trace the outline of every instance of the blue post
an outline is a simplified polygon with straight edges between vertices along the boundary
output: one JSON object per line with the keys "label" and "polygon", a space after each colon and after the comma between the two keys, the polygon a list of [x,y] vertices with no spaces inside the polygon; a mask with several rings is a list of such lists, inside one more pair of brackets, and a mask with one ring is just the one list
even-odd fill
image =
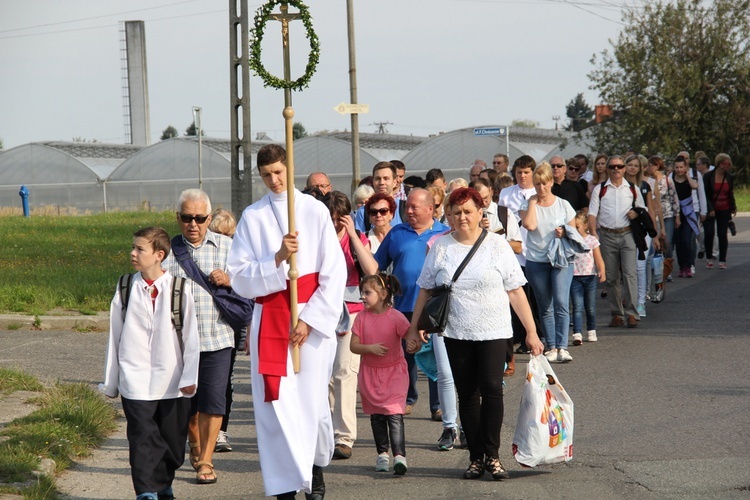
{"label": "blue post", "polygon": [[29,191],[24,184],[20,187],[19,195],[21,196],[22,200],[23,209],[23,213],[25,217],[29,217],[30,215],[28,198],[29,196]]}

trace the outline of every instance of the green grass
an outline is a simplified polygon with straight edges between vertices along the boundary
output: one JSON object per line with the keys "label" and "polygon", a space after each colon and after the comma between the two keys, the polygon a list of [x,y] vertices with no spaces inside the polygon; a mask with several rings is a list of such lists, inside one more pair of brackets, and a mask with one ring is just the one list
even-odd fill
{"label": "green grass", "polygon": [[737,206],[738,212],[750,212],[750,187],[745,187],[741,188],[735,188],[735,199]]}
{"label": "green grass", "polygon": [[7,394],[17,391],[41,391],[43,388],[42,384],[34,377],[19,370],[0,368],[0,393]]}
{"label": "green grass", "polygon": [[10,216],[2,217],[3,233],[14,237],[0,238],[0,272],[3,277],[0,287],[0,312],[24,312],[39,315],[56,308],[75,309],[87,312],[108,310],[119,275],[132,271],[129,260],[133,232],[141,228],[154,225],[162,226],[171,235],[177,234],[178,229],[173,212],[156,213],[131,212],[78,216],[42,216],[29,218]]}
{"label": "green grass", "polygon": [[[0,447],[0,490],[14,490],[8,483],[32,481],[34,477],[33,473],[42,458],[49,458],[55,461],[57,473],[68,468],[74,459],[87,456],[92,448],[100,444],[115,428],[116,411],[101,396],[85,384],[58,384],[45,390],[33,401],[41,407],[29,415],[15,420],[1,430],[0,435],[9,437]],[[42,477],[20,490],[25,498],[58,498],[54,487],[54,478]]]}

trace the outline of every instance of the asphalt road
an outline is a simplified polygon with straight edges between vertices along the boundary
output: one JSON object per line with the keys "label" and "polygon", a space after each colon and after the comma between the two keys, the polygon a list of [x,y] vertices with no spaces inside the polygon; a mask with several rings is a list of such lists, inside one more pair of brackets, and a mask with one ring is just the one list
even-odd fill
{"label": "asphalt road", "polygon": [[[376,455],[367,416],[359,412],[359,436],[352,459],[334,462],[325,472],[329,499],[387,498],[750,498],[750,329],[749,325],[750,218],[737,219],[739,235],[730,239],[729,270],[706,270],[701,260],[695,279],[677,279],[669,285],[665,303],[648,305],[648,315],[637,329],[609,329],[606,301],[599,299],[599,342],[570,348],[574,362],[553,367],[575,402],[575,449],[572,463],[523,470],[512,457],[511,446],[527,358],[519,357],[516,376],[507,380],[501,458],[512,478],[498,483],[485,478],[469,482],[459,478],[468,464],[468,451],[456,449],[442,453],[435,446],[441,431],[440,424],[429,420],[426,380],[419,381],[422,398],[406,421],[408,473],[402,477],[372,471]],[[46,380],[99,382],[102,377],[106,333],[0,330],[0,366],[20,367]],[[238,358],[237,399],[229,430],[234,452],[215,455],[214,462],[219,480],[215,485],[197,486],[190,466],[180,469],[174,487],[179,499],[263,497],[253,422],[247,357]],[[123,425],[120,430],[89,458],[83,459],[57,481],[67,498],[88,499],[133,498]]]}

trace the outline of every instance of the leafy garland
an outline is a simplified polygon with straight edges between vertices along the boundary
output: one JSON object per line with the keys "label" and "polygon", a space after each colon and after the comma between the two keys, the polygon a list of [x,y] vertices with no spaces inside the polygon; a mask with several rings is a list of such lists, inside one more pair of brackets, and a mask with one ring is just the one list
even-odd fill
{"label": "leafy garland", "polygon": [[[251,31],[251,36],[249,65],[264,82],[264,86],[282,89],[302,90],[307,87],[319,61],[320,51],[320,45],[318,37],[313,29],[312,20],[307,6],[300,0],[270,0],[258,9],[254,18],[254,27]],[[261,59],[261,44],[266,24],[275,6],[283,3],[290,5],[298,9],[301,18],[306,30],[306,35],[310,45],[310,49],[305,74],[296,80],[287,80],[278,78],[270,74],[263,65]]]}

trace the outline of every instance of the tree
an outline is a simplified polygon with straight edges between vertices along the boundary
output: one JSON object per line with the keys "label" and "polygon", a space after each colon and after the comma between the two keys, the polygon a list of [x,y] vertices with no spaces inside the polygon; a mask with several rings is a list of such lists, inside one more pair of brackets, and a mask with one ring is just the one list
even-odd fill
{"label": "tree", "polygon": [[698,0],[646,0],[641,7],[623,11],[624,27],[617,41],[612,43],[612,53],[606,50],[591,59],[595,68],[589,75],[593,89],[598,90],[602,104],[611,106],[614,115],[601,126],[593,129],[597,149],[606,152],[620,152],[632,149],[647,154],[660,153],[671,156],[684,149],[689,151],[704,150],[711,156],[721,152],[730,153],[736,166],[745,167],[750,159],[750,20],[747,14],[750,9],[750,0],[719,0],[709,3]]}
{"label": "tree", "polygon": [[[173,138],[178,136],[179,134],[176,128],[170,125],[168,127],[164,129],[160,138],[161,141]],[[195,135],[194,125],[193,127],[193,135]],[[186,132],[187,134],[187,129]]]}
{"label": "tree", "polygon": [[[190,126],[186,128],[185,132],[185,136],[197,136],[197,130],[195,125],[195,121],[193,121],[190,125]],[[201,128],[201,136],[205,136],[205,130]]]}
{"label": "tree", "polygon": [[529,119],[514,119],[511,123],[511,127],[517,127],[536,128],[539,126],[539,122]]}
{"label": "tree", "polygon": [[586,128],[587,128],[594,117],[594,109],[588,105],[584,98],[583,93],[579,93],[566,107],[566,116],[570,119],[570,123],[565,129],[569,131],[573,131],[577,132]]}
{"label": "tree", "polygon": [[293,139],[295,140],[309,136],[304,126],[299,122],[295,122],[293,125]]}

